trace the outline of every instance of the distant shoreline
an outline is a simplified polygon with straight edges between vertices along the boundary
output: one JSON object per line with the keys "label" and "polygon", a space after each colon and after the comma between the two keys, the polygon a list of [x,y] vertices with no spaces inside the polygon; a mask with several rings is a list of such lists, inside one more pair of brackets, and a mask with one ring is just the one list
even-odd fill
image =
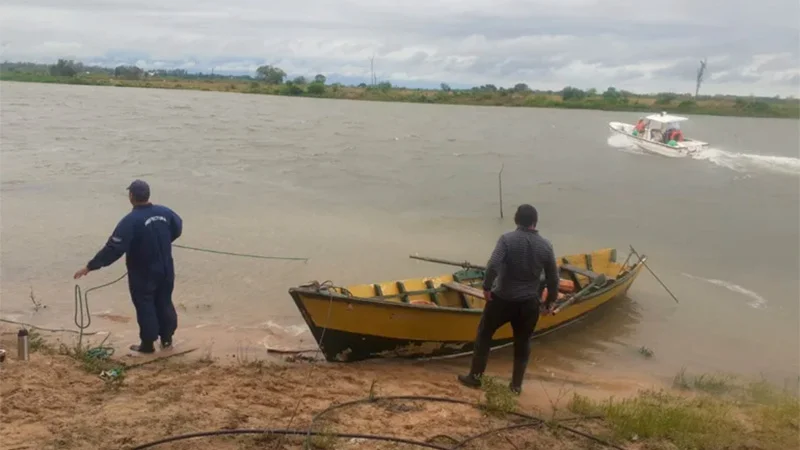
{"label": "distant shoreline", "polygon": [[649,113],[667,111],[677,114],[686,114],[737,117],[800,119],[800,100],[777,100],[770,102],[742,97],[734,98],[702,97],[696,101],[693,97],[674,94],[661,94],[657,96],[643,96],[627,94],[614,97],[602,94],[590,94],[579,99],[563,100],[561,94],[503,89],[490,91],[480,90],[453,90],[411,89],[387,86],[359,87],[319,83],[296,84],[291,82],[272,84],[238,78],[184,78],[154,77],[133,80],[94,75],[68,77],[29,73],[3,71],[0,75],[0,81],[145,88],[189,90],[351,100],[480,106],[529,107]]}

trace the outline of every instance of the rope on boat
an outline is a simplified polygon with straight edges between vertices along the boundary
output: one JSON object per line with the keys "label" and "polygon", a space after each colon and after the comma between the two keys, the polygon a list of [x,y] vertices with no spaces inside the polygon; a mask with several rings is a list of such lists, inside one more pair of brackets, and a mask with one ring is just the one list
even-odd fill
{"label": "rope on boat", "polygon": [[344,287],[334,285],[331,280],[327,280],[321,283],[319,281],[313,280],[306,284],[299,287],[304,288],[311,288],[320,293],[330,293],[331,291],[335,292],[337,291],[340,293],[349,297],[354,297],[351,291]]}

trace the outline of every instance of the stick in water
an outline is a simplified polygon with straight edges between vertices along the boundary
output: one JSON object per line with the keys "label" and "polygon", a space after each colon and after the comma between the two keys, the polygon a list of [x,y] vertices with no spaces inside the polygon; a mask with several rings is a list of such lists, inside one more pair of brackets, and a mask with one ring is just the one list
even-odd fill
{"label": "stick in water", "polygon": [[498,174],[499,192],[500,215],[501,220],[504,216],[503,211],[503,201],[502,180],[502,174],[504,167],[504,163],[501,163],[501,168]]}
{"label": "stick in water", "polygon": [[[647,269],[655,278],[676,302],[679,303],[678,299],[672,292],[661,280],[649,267],[646,262],[643,261],[643,264]],[[634,254],[641,260],[642,258],[631,245],[630,248],[632,253]]]}

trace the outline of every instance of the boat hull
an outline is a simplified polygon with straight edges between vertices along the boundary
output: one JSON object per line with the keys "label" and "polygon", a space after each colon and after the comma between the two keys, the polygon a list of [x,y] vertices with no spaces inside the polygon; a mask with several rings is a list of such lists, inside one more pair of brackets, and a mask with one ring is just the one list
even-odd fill
{"label": "boat hull", "polygon": [[708,147],[708,143],[690,140],[682,141],[675,147],[659,142],[632,135],[634,125],[617,122],[610,122],[609,127],[612,132],[626,137],[631,142],[639,148],[647,152],[673,158],[679,158],[689,156],[696,153],[701,150]]}
{"label": "boat hull", "polygon": [[[470,298],[471,308],[457,308],[350,297],[333,293],[304,288],[293,288],[289,292],[309,327],[326,359],[331,362],[350,362],[375,358],[440,358],[464,355],[472,352],[484,301],[474,297]],[[614,299],[624,296],[637,276],[642,267],[638,264],[616,281],[564,309],[555,315],[541,315],[534,333],[535,338],[572,323]],[[513,339],[513,332],[510,324],[506,324],[495,332],[490,348],[495,349],[510,345]],[[437,286],[452,281],[452,276],[444,276],[429,279]],[[592,254],[596,262],[598,255]]]}

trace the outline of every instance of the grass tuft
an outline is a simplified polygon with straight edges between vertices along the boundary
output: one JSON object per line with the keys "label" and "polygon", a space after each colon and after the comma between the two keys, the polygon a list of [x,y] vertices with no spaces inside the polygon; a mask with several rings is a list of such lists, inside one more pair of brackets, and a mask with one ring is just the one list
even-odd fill
{"label": "grass tuft", "polygon": [[689,450],[719,450],[735,448],[784,449],[800,447],[800,399],[786,390],[781,390],[764,381],[741,384],[734,377],[723,375],[710,375],[690,376],[682,369],[675,377],[674,386],[680,390],[675,392],[649,390],[641,391],[636,397],[616,401],[612,399],[600,402],[575,394],[567,406],[573,413],[585,416],[600,414],[611,431],[615,440],[647,442],[649,449],[653,445],[670,445]]}
{"label": "grass tuft", "polygon": [[720,402],[705,398],[689,399],[663,391],[642,391],[636,398],[615,401],[611,399],[601,403],[594,402],[588,398],[575,395],[568,406],[572,412],[583,414],[602,414],[617,439],[630,441],[645,440],[667,441],[685,449],[708,449],[725,448],[719,445],[726,434],[724,430],[734,430],[736,425],[727,406]]}
{"label": "grass tuft", "polygon": [[325,425],[319,433],[311,437],[310,439],[306,441],[304,446],[306,450],[332,450],[336,448],[337,444],[337,437],[333,435],[333,430],[329,425]]}
{"label": "grass tuft", "polygon": [[673,387],[683,390],[694,390],[706,392],[712,394],[723,394],[736,389],[735,381],[735,377],[723,374],[702,374],[698,376],[692,376],[687,374],[684,367],[673,377]]}
{"label": "grass tuft", "polygon": [[732,376],[721,374],[702,374],[694,378],[693,383],[694,389],[706,392],[712,394],[723,394],[732,391],[736,386],[732,383],[736,380]]}
{"label": "grass tuft", "polygon": [[493,377],[485,375],[481,377],[481,388],[484,393],[484,401],[482,405],[488,414],[502,416],[515,410],[517,406],[517,396],[501,381]]}
{"label": "grass tuft", "polygon": [[46,352],[50,349],[41,334],[35,330],[30,330],[28,336],[29,350],[31,353],[38,352]]}

